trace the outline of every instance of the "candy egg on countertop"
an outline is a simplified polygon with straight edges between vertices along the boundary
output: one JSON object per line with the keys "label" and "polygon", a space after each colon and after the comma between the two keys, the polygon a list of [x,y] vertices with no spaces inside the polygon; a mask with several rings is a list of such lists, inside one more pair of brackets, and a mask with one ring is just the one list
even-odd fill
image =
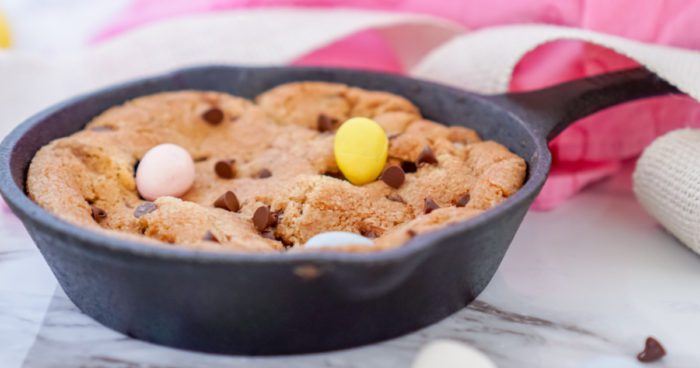
{"label": "candy egg on countertop", "polygon": [[456,341],[444,339],[439,339],[429,343],[419,351],[413,363],[412,368],[460,368],[464,367],[475,368],[496,368],[496,365],[484,354],[478,350],[468,345]]}
{"label": "candy egg on countertop", "polygon": [[194,182],[195,174],[195,168],[193,160],[190,154],[183,148],[174,144],[160,144],[150,149],[142,158],[138,166],[136,174],[136,183],[138,191],[143,198],[152,201],[160,197],[166,196],[179,197],[188,191]]}
{"label": "candy egg on countertop", "polygon": [[365,245],[370,246],[375,245],[373,241],[361,235],[349,232],[337,231],[330,232],[325,232],[317,234],[308,240],[304,245],[304,249],[310,249],[329,248],[350,245]]}
{"label": "candy egg on countertop", "polygon": [[388,151],[388,140],[385,132],[382,127],[371,119],[360,117],[355,117],[344,122],[337,131],[334,142],[334,153],[337,165],[345,177],[353,184],[360,185],[372,182],[380,175],[386,163]]}

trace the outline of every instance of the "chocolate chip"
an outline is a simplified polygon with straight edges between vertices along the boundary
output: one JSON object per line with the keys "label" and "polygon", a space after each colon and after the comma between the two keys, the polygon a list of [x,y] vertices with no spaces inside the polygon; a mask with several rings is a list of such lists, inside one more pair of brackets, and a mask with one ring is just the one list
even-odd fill
{"label": "chocolate chip", "polygon": [[430,147],[431,146],[426,145],[420,153],[416,161],[417,166],[425,163],[426,164],[437,164],[438,162],[436,157],[433,151]]}
{"label": "chocolate chip", "polygon": [[322,174],[325,176],[327,176],[332,177],[336,179],[342,180],[346,180],[346,179],[342,172],[338,171],[339,172],[331,172],[329,171]]}
{"label": "chocolate chip", "polygon": [[99,222],[107,218],[107,214],[104,210],[93,205],[90,205],[91,209],[91,213],[94,220],[98,222]]}
{"label": "chocolate chip", "polygon": [[386,196],[387,199],[392,201],[401,203],[406,204],[406,201],[400,195],[395,193],[392,193]]}
{"label": "chocolate chip", "polygon": [[401,167],[392,165],[386,168],[381,175],[381,180],[391,187],[397,189],[404,183],[405,179],[405,175],[403,170]]}
{"label": "chocolate chip", "polygon": [[276,221],[276,218],[270,210],[269,206],[262,206],[255,210],[252,220],[254,225],[256,229],[262,233],[267,228]]}
{"label": "chocolate chip", "polygon": [[216,107],[212,107],[204,112],[201,117],[204,120],[208,123],[212,125],[216,125],[220,124],[223,120],[224,118],[224,114],[222,110]]}
{"label": "chocolate chip", "polygon": [[424,200],[424,213],[427,214],[431,213],[432,211],[440,208],[440,206],[436,203],[435,203],[433,199],[427,196]]}
{"label": "chocolate chip", "polygon": [[218,197],[214,203],[214,207],[224,209],[233,212],[238,212],[240,209],[240,203],[235,193],[231,191],[227,191],[219,197]]}
{"label": "chocolate chip", "polygon": [[411,238],[415,237],[417,235],[416,231],[412,229],[408,229],[407,231],[407,235]]}
{"label": "chocolate chip", "polygon": [[133,215],[135,218],[139,218],[149,213],[154,212],[157,208],[157,206],[152,202],[144,202],[144,203],[138,206],[134,211]]}
{"label": "chocolate chip", "polygon": [[665,356],[666,352],[662,345],[658,341],[652,337],[647,337],[644,350],[637,355],[637,359],[641,362],[653,362],[658,360]]}
{"label": "chocolate chip", "polygon": [[272,172],[268,169],[266,168],[262,168],[256,175],[256,177],[262,179],[267,178],[272,176]]}
{"label": "chocolate chip", "polygon": [[338,120],[334,118],[328,116],[324,114],[320,114],[318,117],[317,122],[317,129],[321,132],[327,132],[335,130],[337,126],[338,122]]}
{"label": "chocolate chip", "polygon": [[231,179],[235,177],[236,173],[235,166],[235,160],[221,160],[216,162],[214,168],[216,173],[218,177],[225,179]]}
{"label": "chocolate chip", "polygon": [[457,200],[456,205],[458,207],[464,207],[469,203],[470,199],[470,195],[469,193],[465,193]]}
{"label": "chocolate chip", "polygon": [[404,161],[401,163],[401,167],[405,173],[415,173],[417,170],[417,166],[414,162],[410,161]]}
{"label": "chocolate chip", "polygon": [[378,237],[378,233],[373,230],[361,230],[361,235],[366,237],[370,239],[374,239]]}
{"label": "chocolate chip", "polygon": [[219,240],[215,237],[211,231],[207,231],[203,237],[202,240],[206,241],[210,241],[214,242],[219,243]]}

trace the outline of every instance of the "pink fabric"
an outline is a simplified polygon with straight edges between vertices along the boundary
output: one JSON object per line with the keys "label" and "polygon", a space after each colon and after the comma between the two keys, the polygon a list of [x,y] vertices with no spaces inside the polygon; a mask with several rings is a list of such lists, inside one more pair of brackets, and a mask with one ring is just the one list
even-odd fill
{"label": "pink fabric", "polygon": [[[268,6],[334,7],[338,6],[430,14],[454,20],[472,29],[498,25],[525,23],[543,23],[583,28],[649,42],[700,50],[700,2],[689,0],[648,1],[630,0],[429,0],[199,0],[135,0],[129,10],[95,38],[98,42],[140,25],[166,18],[192,13]],[[551,176],[533,208],[546,209],[554,207],[590,183],[615,173],[623,160],[635,157],[658,135],[678,127],[700,126],[700,104],[686,97],[663,97],[629,104],[607,110],[582,120],[559,136],[550,144],[555,160]],[[529,90],[568,80],[632,66],[634,62],[609,50],[575,41],[557,41],[541,47],[525,57],[516,68],[511,84],[511,91]],[[399,73],[404,72],[390,49],[375,32],[362,32],[297,60],[297,64],[332,65],[380,70]]]}

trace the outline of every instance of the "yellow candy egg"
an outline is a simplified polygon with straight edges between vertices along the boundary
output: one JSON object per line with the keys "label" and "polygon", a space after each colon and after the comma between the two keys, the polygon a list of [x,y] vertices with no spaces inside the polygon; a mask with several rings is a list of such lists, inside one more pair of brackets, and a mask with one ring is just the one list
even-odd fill
{"label": "yellow candy egg", "polygon": [[348,120],[342,124],[336,133],[334,144],[334,153],[337,165],[345,177],[353,184],[360,185],[374,181],[381,173],[385,165],[388,152],[388,140],[385,132],[382,127],[371,119],[360,117],[356,117]]}
{"label": "yellow candy egg", "polygon": [[11,45],[10,30],[9,25],[6,19],[0,11],[0,48],[9,48]]}

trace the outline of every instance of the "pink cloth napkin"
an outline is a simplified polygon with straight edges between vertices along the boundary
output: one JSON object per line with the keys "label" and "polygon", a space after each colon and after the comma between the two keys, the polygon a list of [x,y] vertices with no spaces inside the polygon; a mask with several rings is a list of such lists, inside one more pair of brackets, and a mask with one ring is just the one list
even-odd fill
{"label": "pink cloth napkin", "polygon": [[[542,23],[582,28],[648,42],[699,50],[700,46],[700,3],[692,0],[645,1],[631,0],[460,0],[348,0],[135,0],[127,12],[95,37],[96,43],[142,24],[186,14],[264,6],[343,7],[429,14],[457,21],[470,29],[518,23]],[[644,147],[661,134],[681,127],[700,126],[700,104],[686,97],[663,97],[628,104],[610,109],[580,121],[563,133],[550,144],[555,159],[551,176],[534,205],[537,210],[553,208],[589,184],[617,172],[622,161],[638,156]],[[524,91],[590,75],[634,66],[635,62],[604,48],[575,41],[557,41],[541,47],[527,55],[516,68],[510,86],[511,91]],[[372,32],[363,32],[316,51],[296,61],[297,64],[331,65],[379,70],[399,73],[404,72],[391,50],[378,35]]]}

